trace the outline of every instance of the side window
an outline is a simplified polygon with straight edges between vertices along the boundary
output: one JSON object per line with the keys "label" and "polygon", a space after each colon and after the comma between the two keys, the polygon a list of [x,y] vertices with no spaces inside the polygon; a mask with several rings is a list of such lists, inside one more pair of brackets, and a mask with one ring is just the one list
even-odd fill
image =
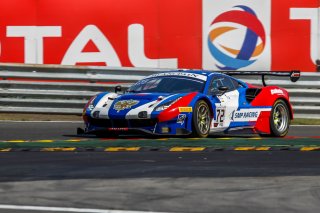
{"label": "side window", "polygon": [[229,88],[228,91],[231,91],[235,89],[235,88],[232,81],[229,77],[225,77],[224,75],[223,80],[223,86],[225,86]]}
{"label": "side window", "polygon": [[220,86],[224,86],[228,87],[228,91],[231,91],[237,88],[234,84],[233,79],[230,78],[226,76],[215,76],[212,80],[209,89],[208,94],[211,95],[216,95],[222,92],[218,89]]}
{"label": "side window", "polygon": [[233,79],[230,80],[234,83],[233,84],[235,89],[242,87],[244,86],[237,81]]}

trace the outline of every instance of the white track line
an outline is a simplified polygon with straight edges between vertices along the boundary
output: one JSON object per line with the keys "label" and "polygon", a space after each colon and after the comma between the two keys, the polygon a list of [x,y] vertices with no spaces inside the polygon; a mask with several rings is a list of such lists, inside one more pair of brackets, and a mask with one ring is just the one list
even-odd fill
{"label": "white track line", "polygon": [[67,212],[86,213],[161,213],[159,212],[155,212],[147,211],[149,212],[143,211],[136,211],[116,210],[109,210],[99,209],[73,208],[57,207],[37,206],[31,206],[11,205],[1,205],[0,203],[0,209],[22,210],[43,211],[63,212]]}

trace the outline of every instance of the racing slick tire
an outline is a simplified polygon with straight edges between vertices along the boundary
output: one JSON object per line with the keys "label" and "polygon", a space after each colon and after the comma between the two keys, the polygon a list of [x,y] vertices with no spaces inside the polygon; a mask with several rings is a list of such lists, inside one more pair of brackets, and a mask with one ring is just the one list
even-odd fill
{"label": "racing slick tire", "polygon": [[192,137],[197,137],[204,138],[208,136],[209,135],[211,120],[210,110],[208,104],[203,100],[201,100],[196,103],[194,111],[192,117]]}
{"label": "racing slick tire", "polygon": [[291,119],[290,118],[290,114],[288,106],[283,99],[277,99],[273,105],[271,112],[270,119],[270,136],[280,137],[284,137],[288,132],[290,124]]}

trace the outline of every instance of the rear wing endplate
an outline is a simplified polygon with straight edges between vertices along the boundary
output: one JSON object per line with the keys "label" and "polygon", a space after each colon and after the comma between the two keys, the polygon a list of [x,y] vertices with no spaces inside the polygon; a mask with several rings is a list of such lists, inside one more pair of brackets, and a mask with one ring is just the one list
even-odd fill
{"label": "rear wing endplate", "polygon": [[295,70],[291,71],[275,71],[277,72],[269,71],[221,71],[219,72],[230,76],[236,75],[253,76],[260,76],[262,77],[262,81],[264,87],[265,85],[266,87],[265,76],[273,76],[286,77],[290,77],[291,82],[295,82],[299,80],[300,76],[300,71],[298,70]]}

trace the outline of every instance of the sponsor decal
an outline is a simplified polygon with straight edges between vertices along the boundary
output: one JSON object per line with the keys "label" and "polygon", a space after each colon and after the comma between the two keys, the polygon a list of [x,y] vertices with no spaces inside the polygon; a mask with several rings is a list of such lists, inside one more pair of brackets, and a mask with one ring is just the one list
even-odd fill
{"label": "sponsor decal", "polygon": [[192,107],[179,107],[179,112],[192,112],[192,110],[193,112]]}
{"label": "sponsor decal", "polygon": [[255,121],[257,120],[259,116],[262,111],[269,111],[272,109],[270,108],[261,108],[259,109],[242,109],[237,111],[233,111],[231,118],[232,121],[240,122],[251,121]]}
{"label": "sponsor decal", "polygon": [[198,74],[191,73],[185,72],[168,72],[164,73],[161,73],[152,75],[147,77],[148,78],[158,77],[167,76],[180,76],[194,78],[199,79],[205,81],[207,80],[207,76]]}
{"label": "sponsor decal", "polygon": [[129,100],[125,100],[119,101],[115,104],[113,108],[119,112],[122,110],[129,109],[133,106],[139,103],[139,102],[140,101],[131,99]]}
{"label": "sponsor decal", "polygon": [[234,114],[233,118],[235,119],[239,118],[237,119],[246,118],[257,118],[259,114],[256,110],[255,112],[238,112],[234,113]]}
{"label": "sponsor decal", "polygon": [[181,124],[182,125],[183,125],[186,118],[186,114],[179,114],[178,116],[177,123]]}
{"label": "sponsor decal", "polygon": [[272,95],[276,94],[279,95],[284,95],[284,94],[283,90],[279,89],[272,89],[271,92]]}

